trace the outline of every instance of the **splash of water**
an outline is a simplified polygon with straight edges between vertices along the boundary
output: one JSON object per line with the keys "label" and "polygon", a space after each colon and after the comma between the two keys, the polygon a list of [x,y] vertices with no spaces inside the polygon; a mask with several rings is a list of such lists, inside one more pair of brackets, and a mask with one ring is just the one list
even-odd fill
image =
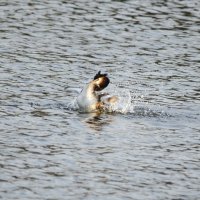
{"label": "splash of water", "polygon": [[133,108],[134,107],[132,103],[132,99],[130,91],[126,89],[121,89],[117,88],[114,90],[112,90],[112,95],[110,96],[115,96],[119,99],[115,102],[116,103],[110,104],[106,107],[106,109],[108,112],[113,112],[125,114],[131,111]]}
{"label": "splash of water", "polygon": [[124,82],[122,83],[124,84],[120,83],[109,88],[111,94],[118,96],[119,100],[116,104],[110,106],[109,109],[110,112],[115,112],[128,115],[135,116],[155,117],[162,116],[160,117],[169,116],[171,115],[165,111],[166,109],[156,103],[156,104],[149,100],[148,101],[149,93],[152,93],[152,88],[150,88],[146,87],[145,90],[140,90],[140,88],[137,88],[135,83],[135,88],[133,93],[129,89],[125,89],[129,87],[131,83],[129,82]]}
{"label": "splash of water", "polygon": [[[160,116],[164,116],[169,115],[158,105],[152,105],[152,103],[147,100],[148,95],[148,91],[140,91],[136,89],[134,92],[132,92],[124,86],[120,84],[116,85],[112,84],[112,86],[111,86],[105,90],[105,93],[111,94],[108,97],[116,96],[118,99],[115,103],[107,105],[104,111],[104,112],[111,113],[119,113],[129,115],[140,116],[155,117]],[[78,110],[78,105],[76,99],[77,97],[67,104],[67,109],[72,110]]]}

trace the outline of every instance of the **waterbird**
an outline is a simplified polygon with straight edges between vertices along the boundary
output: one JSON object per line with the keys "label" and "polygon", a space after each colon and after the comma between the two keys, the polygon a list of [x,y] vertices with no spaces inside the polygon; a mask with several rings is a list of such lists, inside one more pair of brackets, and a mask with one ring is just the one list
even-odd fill
{"label": "waterbird", "polygon": [[107,87],[109,85],[110,81],[107,74],[102,74],[100,70],[94,77],[92,81],[91,81],[84,87],[80,93],[77,98],[77,103],[80,111],[83,112],[96,112],[106,111],[106,110],[111,104],[115,104],[117,102],[118,98],[117,96],[109,96],[109,94],[107,93],[100,93],[100,91],[101,91]]}

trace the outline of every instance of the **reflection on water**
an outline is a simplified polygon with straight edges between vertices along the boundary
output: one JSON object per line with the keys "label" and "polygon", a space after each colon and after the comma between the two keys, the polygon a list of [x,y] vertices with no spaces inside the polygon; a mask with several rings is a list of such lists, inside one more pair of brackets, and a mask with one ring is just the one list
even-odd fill
{"label": "reflection on water", "polygon": [[89,114],[85,114],[84,120],[83,121],[86,125],[87,126],[92,129],[96,131],[102,131],[104,126],[106,126],[110,124],[111,122],[112,124],[112,116],[109,115],[109,113],[105,114],[99,113],[91,113]]}
{"label": "reflection on water", "polygon": [[[70,1],[52,0],[46,1],[0,0],[0,85],[1,90],[0,101],[0,165],[1,169],[0,178],[0,199],[9,199],[135,199],[198,199],[200,195],[199,190],[200,181],[199,166],[199,144],[200,77],[199,30],[200,4],[198,0],[151,1],[125,0],[86,1],[82,0]],[[107,91],[111,94],[120,96],[122,101],[113,109],[117,112],[99,114],[95,113],[79,113],[76,106],[77,92],[100,70],[108,73],[111,81]]]}

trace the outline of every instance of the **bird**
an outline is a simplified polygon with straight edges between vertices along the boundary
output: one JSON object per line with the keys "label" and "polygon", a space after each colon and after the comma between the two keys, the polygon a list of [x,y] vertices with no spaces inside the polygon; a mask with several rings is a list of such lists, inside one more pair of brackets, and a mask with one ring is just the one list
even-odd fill
{"label": "bird", "polygon": [[101,73],[101,71],[98,71],[98,72],[90,82],[84,87],[80,93],[77,98],[77,103],[80,111],[83,112],[97,112],[106,111],[106,109],[110,106],[108,105],[114,104],[117,102],[118,98],[117,96],[112,96],[110,97],[108,93],[99,93],[108,86],[110,82],[110,80],[108,77],[107,73]]}

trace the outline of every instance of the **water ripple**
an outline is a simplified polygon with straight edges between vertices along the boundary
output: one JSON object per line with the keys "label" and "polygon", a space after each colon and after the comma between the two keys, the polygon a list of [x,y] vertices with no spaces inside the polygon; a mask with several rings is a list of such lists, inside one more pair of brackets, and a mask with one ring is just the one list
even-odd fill
{"label": "water ripple", "polygon": [[[43,1],[1,0],[0,5],[0,83],[1,87],[0,108],[0,165],[1,169],[0,182],[0,198],[5,199],[136,199],[199,199],[200,176],[199,171],[199,134],[200,128],[199,101],[200,75],[199,64],[200,60],[199,51],[199,30],[200,5],[198,0],[169,1],[109,0],[86,1],[81,0],[71,1],[57,0]],[[75,102],[78,92],[94,75],[99,70],[106,71],[109,75],[111,82],[108,88],[108,92],[120,96],[122,100],[115,110],[116,112],[98,114],[92,113],[79,113]]]}

